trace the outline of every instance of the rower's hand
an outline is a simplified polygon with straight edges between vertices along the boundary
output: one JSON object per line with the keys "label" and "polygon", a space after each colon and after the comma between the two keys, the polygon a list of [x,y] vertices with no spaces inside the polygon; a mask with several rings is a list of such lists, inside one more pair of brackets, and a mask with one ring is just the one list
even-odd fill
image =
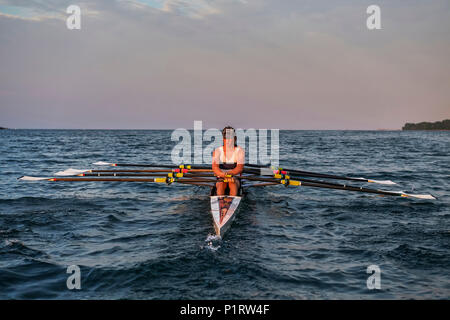
{"label": "rower's hand", "polygon": [[232,177],[233,176],[228,173],[230,172],[224,171],[226,172],[222,171],[218,174],[219,179],[220,178],[226,178],[231,179]]}
{"label": "rower's hand", "polygon": [[227,173],[221,171],[218,175],[219,178],[225,178],[227,174]]}

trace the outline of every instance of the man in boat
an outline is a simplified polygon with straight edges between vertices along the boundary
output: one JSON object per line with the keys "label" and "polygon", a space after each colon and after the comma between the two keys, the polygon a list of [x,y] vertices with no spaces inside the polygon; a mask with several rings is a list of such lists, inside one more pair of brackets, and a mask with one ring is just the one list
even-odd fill
{"label": "man in boat", "polygon": [[218,179],[216,186],[217,196],[224,195],[227,187],[229,187],[229,196],[238,196],[240,185],[239,179],[233,178],[243,172],[245,160],[245,151],[240,147],[236,143],[237,138],[233,127],[227,126],[222,130],[223,144],[224,145],[214,150],[212,160],[212,170]]}

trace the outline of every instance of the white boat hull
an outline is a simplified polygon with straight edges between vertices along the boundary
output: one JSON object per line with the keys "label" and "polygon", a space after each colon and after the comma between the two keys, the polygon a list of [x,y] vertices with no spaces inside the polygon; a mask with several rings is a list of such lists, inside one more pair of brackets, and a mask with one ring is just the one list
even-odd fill
{"label": "white boat hull", "polygon": [[215,231],[218,236],[222,237],[229,228],[236,215],[239,206],[242,199],[242,197],[238,196],[210,196],[211,210]]}

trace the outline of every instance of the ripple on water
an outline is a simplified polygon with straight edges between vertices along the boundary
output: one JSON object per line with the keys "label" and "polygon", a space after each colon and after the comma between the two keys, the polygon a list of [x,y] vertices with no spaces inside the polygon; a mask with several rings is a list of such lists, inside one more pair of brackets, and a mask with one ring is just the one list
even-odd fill
{"label": "ripple on water", "polygon": [[[167,162],[175,143],[170,140],[171,131],[119,131],[11,130],[0,135],[0,279],[0,298],[99,299],[131,298],[142,299],[339,299],[448,298],[450,294],[449,258],[450,238],[450,185],[446,158],[450,139],[448,133],[342,131],[280,131],[280,161],[284,167],[299,167],[309,171],[345,174],[398,182],[392,188],[435,194],[440,197],[435,201],[415,201],[304,187],[296,188],[274,187],[250,190],[233,225],[222,240],[214,237],[206,189],[172,185],[89,183],[74,184],[26,183],[15,179],[21,175],[47,175],[69,168],[91,168],[94,161],[149,162]],[[370,292],[366,287],[367,265],[378,264],[384,273],[381,292]],[[66,289],[67,265],[76,264],[81,268],[83,290],[75,294]]]}

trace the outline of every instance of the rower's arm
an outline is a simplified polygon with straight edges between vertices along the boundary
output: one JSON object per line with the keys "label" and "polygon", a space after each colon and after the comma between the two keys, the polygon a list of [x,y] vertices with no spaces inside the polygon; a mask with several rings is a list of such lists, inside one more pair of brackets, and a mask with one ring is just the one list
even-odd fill
{"label": "rower's arm", "polygon": [[242,173],[244,168],[244,164],[237,164],[235,168],[227,173],[231,175],[234,176],[238,175]]}
{"label": "rower's arm", "polygon": [[213,152],[212,163],[212,168],[214,175],[218,177],[223,178],[225,177],[225,173],[220,169],[219,164],[219,160],[218,162],[216,151]]}
{"label": "rower's arm", "polygon": [[239,152],[237,162],[237,164],[235,168],[228,172],[228,174],[230,174],[234,176],[238,175],[242,173],[244,169],[245,159],[245,151],[241,148],[239,148]]}

